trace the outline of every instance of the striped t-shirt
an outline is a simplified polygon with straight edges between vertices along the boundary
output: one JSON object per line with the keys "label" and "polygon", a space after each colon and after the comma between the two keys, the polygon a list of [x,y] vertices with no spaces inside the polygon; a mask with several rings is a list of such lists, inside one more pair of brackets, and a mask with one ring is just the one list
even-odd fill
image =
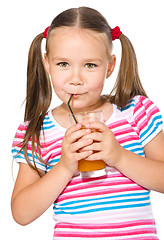
{"label": "striped t-shirt", "polygon": [[[53,240],[85,240],[83,239],[120,240],[126,239],[131,240],[158,239],[156,232],[155,222],[153,217],[150,199],[150,191],[139,185],[125,176],[115,168],[107,166],[107,175],[102,177],[85,179],[82,179],[78,173],[74,175],[60,195],[54,202],[53,210],[54,212],[53,217],[55,221],[54,234]],[[118,142],[126,149],[144,157],[144,152],[143,147],[157,135],[162,129],[162,118],[158,108],[148,99],[142,96],[136,96],[130,101],[124,109],[120,110],[113,104],[113,114],[105,124],[111,129]],[[40,135],[41,153],[43,159],[48,165],[38,162],[36,155],[35,159],[37,167],[47,172],[60,161],[62,140],[66,130],[57,123],[53,117],[50,110],[45,117]],[[19,126],[14,139],[12,150],[13,156],[17,162],[22,162],[26,163],[23,152],[19,153],[20,147],[16,145],[22,141],[29,122],[25,122]],[[32,163],[31,141],[29,141],[28,148],[28,155]]]}

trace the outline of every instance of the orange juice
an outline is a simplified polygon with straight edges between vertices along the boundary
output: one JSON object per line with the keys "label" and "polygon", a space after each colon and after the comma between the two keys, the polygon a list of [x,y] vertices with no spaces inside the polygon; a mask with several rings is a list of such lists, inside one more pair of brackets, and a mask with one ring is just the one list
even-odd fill
{"label": "orange juice", "polygon": [[[78,165],[78,169],[80,172],[84,172],[93,171],[100,170],[106,168],[106,163],[102,160],[97,160],[91,161],[83,159],[79,161]],[[98,130],[94,129],[92,129],[92,132],[98,132]],[[93,151],[93,153],[95,153],[98,151]],[[85,128],[84,126],[81,128]]]}
{"label": "orange juice", "polygon": [[83,159],[79,161],[78,169],[80,172],[84,172],[93,171],[104,169],[106,167],[106,163],[102,160],[86,161],[88,160]]}

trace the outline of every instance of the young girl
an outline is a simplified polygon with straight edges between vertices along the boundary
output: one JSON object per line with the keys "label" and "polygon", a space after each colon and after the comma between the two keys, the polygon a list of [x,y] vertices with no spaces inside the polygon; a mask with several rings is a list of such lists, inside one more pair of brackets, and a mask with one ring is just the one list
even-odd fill
{"label": "young girl", "polygon": [[[50,27],[36,37],[32,43],[29,53],[27,76],[27,94],[24,121],[17,130],[12,149],[13,156],[19,164],[19,171],[13,192],[11,203],[12,213],[15,221],[22,225],[28,224],[37,218],[53,203],[55,225],[53,239],[110,239],[117,240],[128,239],[132,240],[157,239],[155,223],[152,213],[150,198],[150,189],[164,193],[164,137],[162,129],[162,119],[159,111],[152,101],[148,99],[139,79],[135,53],[132,45],[128,38],[120,31],[119,27],[112,29],[100,13],[93,9],[83,7],[66,10],[54,19]],[[89,161],[102,159],[106,164],[107,176],[95,178],[82,179],[78,171],[78,161],[85,158]],[[73,93],[71,104],[74,113],[101,110],[103,114],[103,123],[97,122],[88,123],[85,130],[80,123],[70,127],[68,117],[70,113],[67,103],[70,97]],[[114,39],[119,39],[122,47],[122,56],[118,75],[114,89],[108,96],[101,96],[105,79],[111,75],[114,69],[116,58],[112,53],[112,43]],[[55,92],[63,103],[51,111],[47,111],[51,101],[51,82]],[[41,44],[44,37],[46,38],[46,51],[43,61],[41,50]],[[90,132],[93,127],[98,132]]]}

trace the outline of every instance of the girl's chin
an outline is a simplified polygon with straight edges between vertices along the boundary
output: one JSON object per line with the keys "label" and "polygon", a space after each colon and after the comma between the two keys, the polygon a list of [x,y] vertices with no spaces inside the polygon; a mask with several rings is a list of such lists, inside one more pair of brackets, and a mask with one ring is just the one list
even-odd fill
{"label": "girl's chin", "polygon": [[72,106],[72,109],[74,113],[80,112],[84,112],[93,111],[97,108],[93,106],[89,107],[83,106],[80,107]]}

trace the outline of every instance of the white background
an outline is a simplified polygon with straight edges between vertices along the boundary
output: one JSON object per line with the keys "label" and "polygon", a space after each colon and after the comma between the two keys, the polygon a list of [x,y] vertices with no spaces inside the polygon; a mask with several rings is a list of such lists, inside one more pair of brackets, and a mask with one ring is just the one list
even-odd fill
{"label": "white background", "polygon": [[[164,35],[163,31],[164,25],[163,0],[106,0],[86,0],[82,1],[74,0],[51,1],[31,0],[26,1],[16,0],[5,0],[0,3],[0,77],[0,129],[1,168],[0,179],[1,188],[0,207],[1,235],[3,239],[15,239],[20,240],[35,239],[44,240],[52,239],[53,229],[52,208],[48,209],[49,210],[33,223],[24,227],[20,226],[12,219],[10,207],[10,199],[14,183],[12,179],[12,173],[11,169],[12,157],[10,151],[13,138],[16,130],[20,122],[23,121],[24,105],[20,107],[25,98],[26,86],[26,73],[28,49],[34,37],[45,29],[51,22],[55,16],[65,9],[73,7],[86,6],[93,7],[102,13],[107,19],[112,28],[119,25],[123,33],[129,37],[133,44],[137,55],[138,60],[140,77],[150,99],[154,101],[160,109],[164,117],[164,108],[163,101],[164,97],[163,84],[164,80],[163,67],[164,62],[163,58],[164,54]],[[164,195],[154,192],[151,193],[154,215],[156,220],[159,239],[164,240],[164,230],[163,226],[164,218],[164,210],[163,206],[164,200]],[[117,65],[112,77],[108,81],[105,86],[105,92],[108,93],[108,89],[113,85],[118,69],[120,54],[120,42],[118,40],[114,42],[114,52],[118,58]],[[18,164],[14,164],[14,177],[16,178]],[[53,100],[53,106],[59,103],[55,97]]]}

